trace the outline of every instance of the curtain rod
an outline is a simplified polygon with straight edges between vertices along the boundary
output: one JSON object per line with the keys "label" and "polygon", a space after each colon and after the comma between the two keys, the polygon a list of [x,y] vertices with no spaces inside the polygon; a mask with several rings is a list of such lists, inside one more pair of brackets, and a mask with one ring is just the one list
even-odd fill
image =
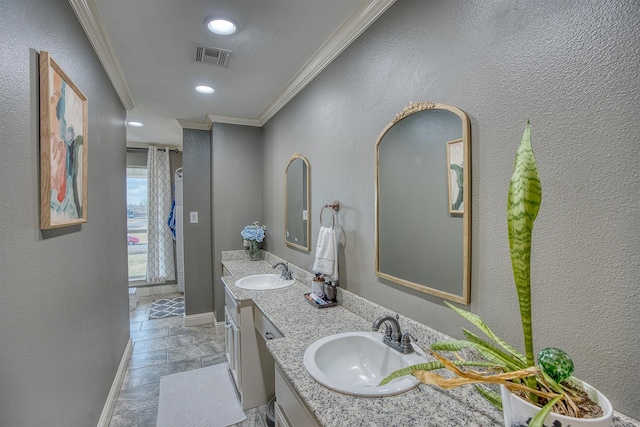
{"label": "curtain rod", "polygon": [[[148,148],[146,147],[127,147],[127,151],[148,151]],[[176,148],[177,149],[169,149],[169,152],[173,152],[178,153],[181,151]],[[166,149],[162,148],[158,148],[158,151],[166,151]]]}

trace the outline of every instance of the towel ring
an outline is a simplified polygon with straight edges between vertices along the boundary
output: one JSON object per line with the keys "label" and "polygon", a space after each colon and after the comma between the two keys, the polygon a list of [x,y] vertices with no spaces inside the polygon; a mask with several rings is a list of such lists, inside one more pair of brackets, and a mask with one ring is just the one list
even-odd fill
{"label": "towel ring", "polygon": [[335,225],[335,212],[339,211],[339,201],[335,201],[331,204],[327,204],[322,207],[320,214],[320,223],[321,227],[324,227],[322,219],[322,215],[325,208],[331,208],[332,220],[332,226],[331,228],[333,229]]}

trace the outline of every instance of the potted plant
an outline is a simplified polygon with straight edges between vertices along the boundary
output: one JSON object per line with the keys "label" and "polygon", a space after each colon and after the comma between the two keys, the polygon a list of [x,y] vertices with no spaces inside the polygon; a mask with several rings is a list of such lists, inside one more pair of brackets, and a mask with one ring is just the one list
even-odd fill
{"label": "potted plant", "polygon": [[[532,228],[540,206],[542,193],[537,167],[530,140],[530,124],[528,121],[516,154],[513,175],[510,182],[507,213],[511,261],[519,303],[524,339],[525,355],[521,353],[496,335],[478,316],[447,303],[449,307],[476,326],[489,340],[484,339],[463,328],[466,340],[433,343],[431,353],[437,361],[416,365],[396,371],[383,380],[380,385],[385,384],[397,377],[412,374],[425,383],[449,389],[468,384],[476,384],[477,391],[490,402],[503,411],[506,427],[541,427],[545,425],[556,427],[599,426],[610,426],[614,409],[606,397],[589,385],[572,377],[573,363],[567,354],[560,349],[546,348],[539,352],[537,366],[534,357],[531,308],[530,265]],[[500,394],[488,388],[477,386],[481,383],[500,385]],[[431,371],[445,369],[455,375],[445,378]],[[445,357],[438,352],[454,352],[457,357],[453,360]],[[461,350],[467,353],[466,359],[457,353]]]}
{"label": "potted plant", "polygon": [[253,224],[245,226],[243,230],[241,231],[241,235],[248,244],[249,248],[249,260],[260,260],[261,256],[260,251],[260,243],[264,240],[266,227],[265,225],[261,225],[257,220]]}

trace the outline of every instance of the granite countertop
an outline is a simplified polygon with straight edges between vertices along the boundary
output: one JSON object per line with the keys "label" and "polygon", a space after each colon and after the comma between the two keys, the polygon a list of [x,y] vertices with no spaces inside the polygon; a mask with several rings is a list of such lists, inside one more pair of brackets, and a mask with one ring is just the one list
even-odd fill
{"label": "granite countertop", "polygon": [[[395,396],[380,398],[368,398],[351,396],[330,390],[319,384],[307,373],[302,361],[305,350],[312,343],[320,338],[338,333],[356,331],[370,331],[372,321],[380,315],[391,311],[340,289],[338,296],[341,305],[320,310],[308,303],[303,294],[310,291],[309,280],[311,274],[290,264],[296,283],[286,288],[267,291],[246,290],[235,286],[236,280],[247,275],[274,272],[272,264],[281,260],[268,253],[263,254],[267,260],[249,261],[243,255],[244,251],[223,252],[223,265],[233,275],[221,277],[226,287],[237,301],[251,300],[285,337],[267,341],[267,347],[287,378],[311,411],[323,426],[407,426],[411,425],[430,426],[503,426],[502,413],[479,396],[473,387],[465,386],[448,391],[423,384],[408,392]],[[446,336],[401,316],[400,322],[403,329],[412,331],[418,338],[418,342],[424,350],[432,342]],[[640,425],[629,418],[615,414],[613,427],[640,427]]]}

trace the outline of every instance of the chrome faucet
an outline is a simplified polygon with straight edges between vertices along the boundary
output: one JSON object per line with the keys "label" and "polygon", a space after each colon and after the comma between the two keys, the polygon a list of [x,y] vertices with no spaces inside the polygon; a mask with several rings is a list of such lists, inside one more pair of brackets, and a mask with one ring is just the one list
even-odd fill
{"label": "chrome faucet", "polygon": [[280,278],[283,280],[293,280],[292,274],[288,267],[288,265],[283,262],[278,262],[271,267],[275,269],[279,266],[283,266],[282,272]]}
{"label": "chrome faucet", "polygon": [[385,334],[383,338],[383,343],[404,354],[408,354],[414,352],[411,340],[416,341],[415,337],[410,333],[402,333],[398,320],[400,316],[396,315],[395,317],[387,314],[380,317],[374,321],[372,328],[374,331],[378,331],[381,325],[385,324]]}

